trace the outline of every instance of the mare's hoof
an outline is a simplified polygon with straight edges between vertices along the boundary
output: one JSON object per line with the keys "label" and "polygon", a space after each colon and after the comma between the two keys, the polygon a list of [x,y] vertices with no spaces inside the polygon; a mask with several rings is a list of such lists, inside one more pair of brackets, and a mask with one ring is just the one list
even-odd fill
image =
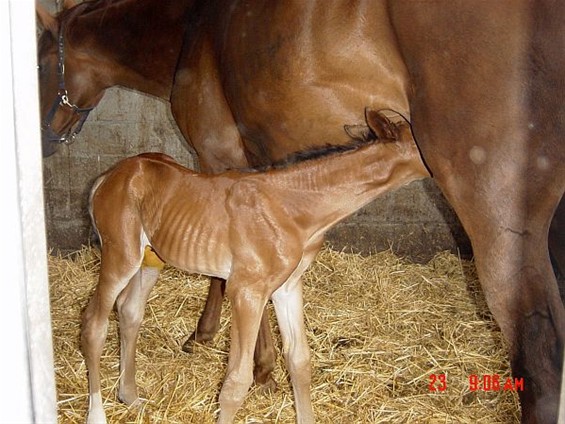
{"label": "mare's hoof", "polygon": [[184,343],[181,348],[183,352],[189,353],[193,353],[195,344],[211,345],[213,340],[214,334],[208,333],[198,333],[198,337],[195,331]]}
{"label": "mare's hoof", "polygon": [[191,336],[185,341],[181,348],[183,352],[188,353],[193,353],[194,347],[194,345],[196,342],[193,337],[194,336]]}
{"label": "mare's hoof", "polygon": [[275,393],[278,389],[278,385],[270,373],[266,374],[268,375],[255,376],[255,383],[259,392],[264,395],[269,394]]}

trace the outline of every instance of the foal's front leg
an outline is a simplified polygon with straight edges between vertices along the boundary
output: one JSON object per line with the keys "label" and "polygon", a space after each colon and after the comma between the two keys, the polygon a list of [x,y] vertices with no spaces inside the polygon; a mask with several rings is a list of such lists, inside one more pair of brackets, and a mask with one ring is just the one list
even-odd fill
{"label": "foal's front leg", "polygon": [[283,344],[283,354],[291,379],[295,400],[298,423],[305,424],[315,422],[311,398],[311,376],[310,353],[305,330],[303,306],[303,286],[301,277],[306,270],[314,260],[322,245],[323,237],[312,241],[310,245],[305,248],[302,259],[297,267],[284,284],[273,293],[271,297],[274,304]]}
{"label": "foal's front leg", "polygon": [[[183,352],[192,353],[194,342],[204,343],[211,341],[219,329],[220,325],[221,312],[225,288],[225,280],[217,278],[211,278],[209,290],[205,306],[197,325],[197,329],[193,333],[184,343],[182,348]],[[276,353],[274,348],[272,335],[269,323],[269,318],[267,309],[265,309],[262,315],[254,356],[255,367],[253,372],[255,383],[261,386],[266,390],[275,390],[277,385],[271,374],[275,367]]]}
{"label": "foal's front leg", "polygon": [[227,373],[219,396],[220,410],[218,424],[232,423],[237,411],[242,404],[253,381],[253,354],[261,319],[268,297],[261,288],[252,286],[238,287],[238,281],[227,283],[236,286],[227,292],[232,308],[231,337]]}

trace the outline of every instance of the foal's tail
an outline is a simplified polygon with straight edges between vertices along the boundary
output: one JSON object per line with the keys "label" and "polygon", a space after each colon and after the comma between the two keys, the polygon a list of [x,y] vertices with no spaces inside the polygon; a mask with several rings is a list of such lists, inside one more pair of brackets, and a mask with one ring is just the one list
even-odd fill
{"label": "foal's tail", "polygon": [[93,200],[94,196],[98,189],[101,184],[105,181],[107,174],[105,173],[98,177],[95,181],[91,189],[89,197],[88,209],[91,220],[93,232],[92,243],[102,245],[102,240],[99,234],[96,224],[95,217],[93,213]]}

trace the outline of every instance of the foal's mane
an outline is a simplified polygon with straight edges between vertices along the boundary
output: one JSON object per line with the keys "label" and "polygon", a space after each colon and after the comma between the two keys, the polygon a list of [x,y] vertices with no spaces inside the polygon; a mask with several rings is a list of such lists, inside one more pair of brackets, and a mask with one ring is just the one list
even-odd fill
{"label": "foal's mane", "polygon": [[309,161],[357,150],[362,147],[380,141],[376,136],[372,135],[366,139],[354,139],[346,144],[339,145],[327,144],[320,146],[316,146],[292,153],[286,157],[269,165],[264,165],[245,169],[242,171],[251,172],[262,172],[272,170],[283,169],[296,164]]}

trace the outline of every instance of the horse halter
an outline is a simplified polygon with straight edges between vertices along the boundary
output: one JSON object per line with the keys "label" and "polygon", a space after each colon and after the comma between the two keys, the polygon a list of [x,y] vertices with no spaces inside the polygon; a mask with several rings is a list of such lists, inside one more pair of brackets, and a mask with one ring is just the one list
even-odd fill
{"label": "horse halter", "polygon": [[[85,108],[81,108],[70,102],[66,88],[65,83],[64,46],[63,33],[63,27],[61,24],[58,40],[58,60],[57,71],[59,82],[57,95],[51,107],[42,124],[42,129],[47,141],[65,144],[71,144],[74,140],[76,136],[80,131],[89,114],[95,107]],[[53,119],[59,108],[64,106],[68,107],[76,114],[81,116],[74,130],[72,130],[72,126],[65,134],[61,135],[56,134],[51,127]]]}

